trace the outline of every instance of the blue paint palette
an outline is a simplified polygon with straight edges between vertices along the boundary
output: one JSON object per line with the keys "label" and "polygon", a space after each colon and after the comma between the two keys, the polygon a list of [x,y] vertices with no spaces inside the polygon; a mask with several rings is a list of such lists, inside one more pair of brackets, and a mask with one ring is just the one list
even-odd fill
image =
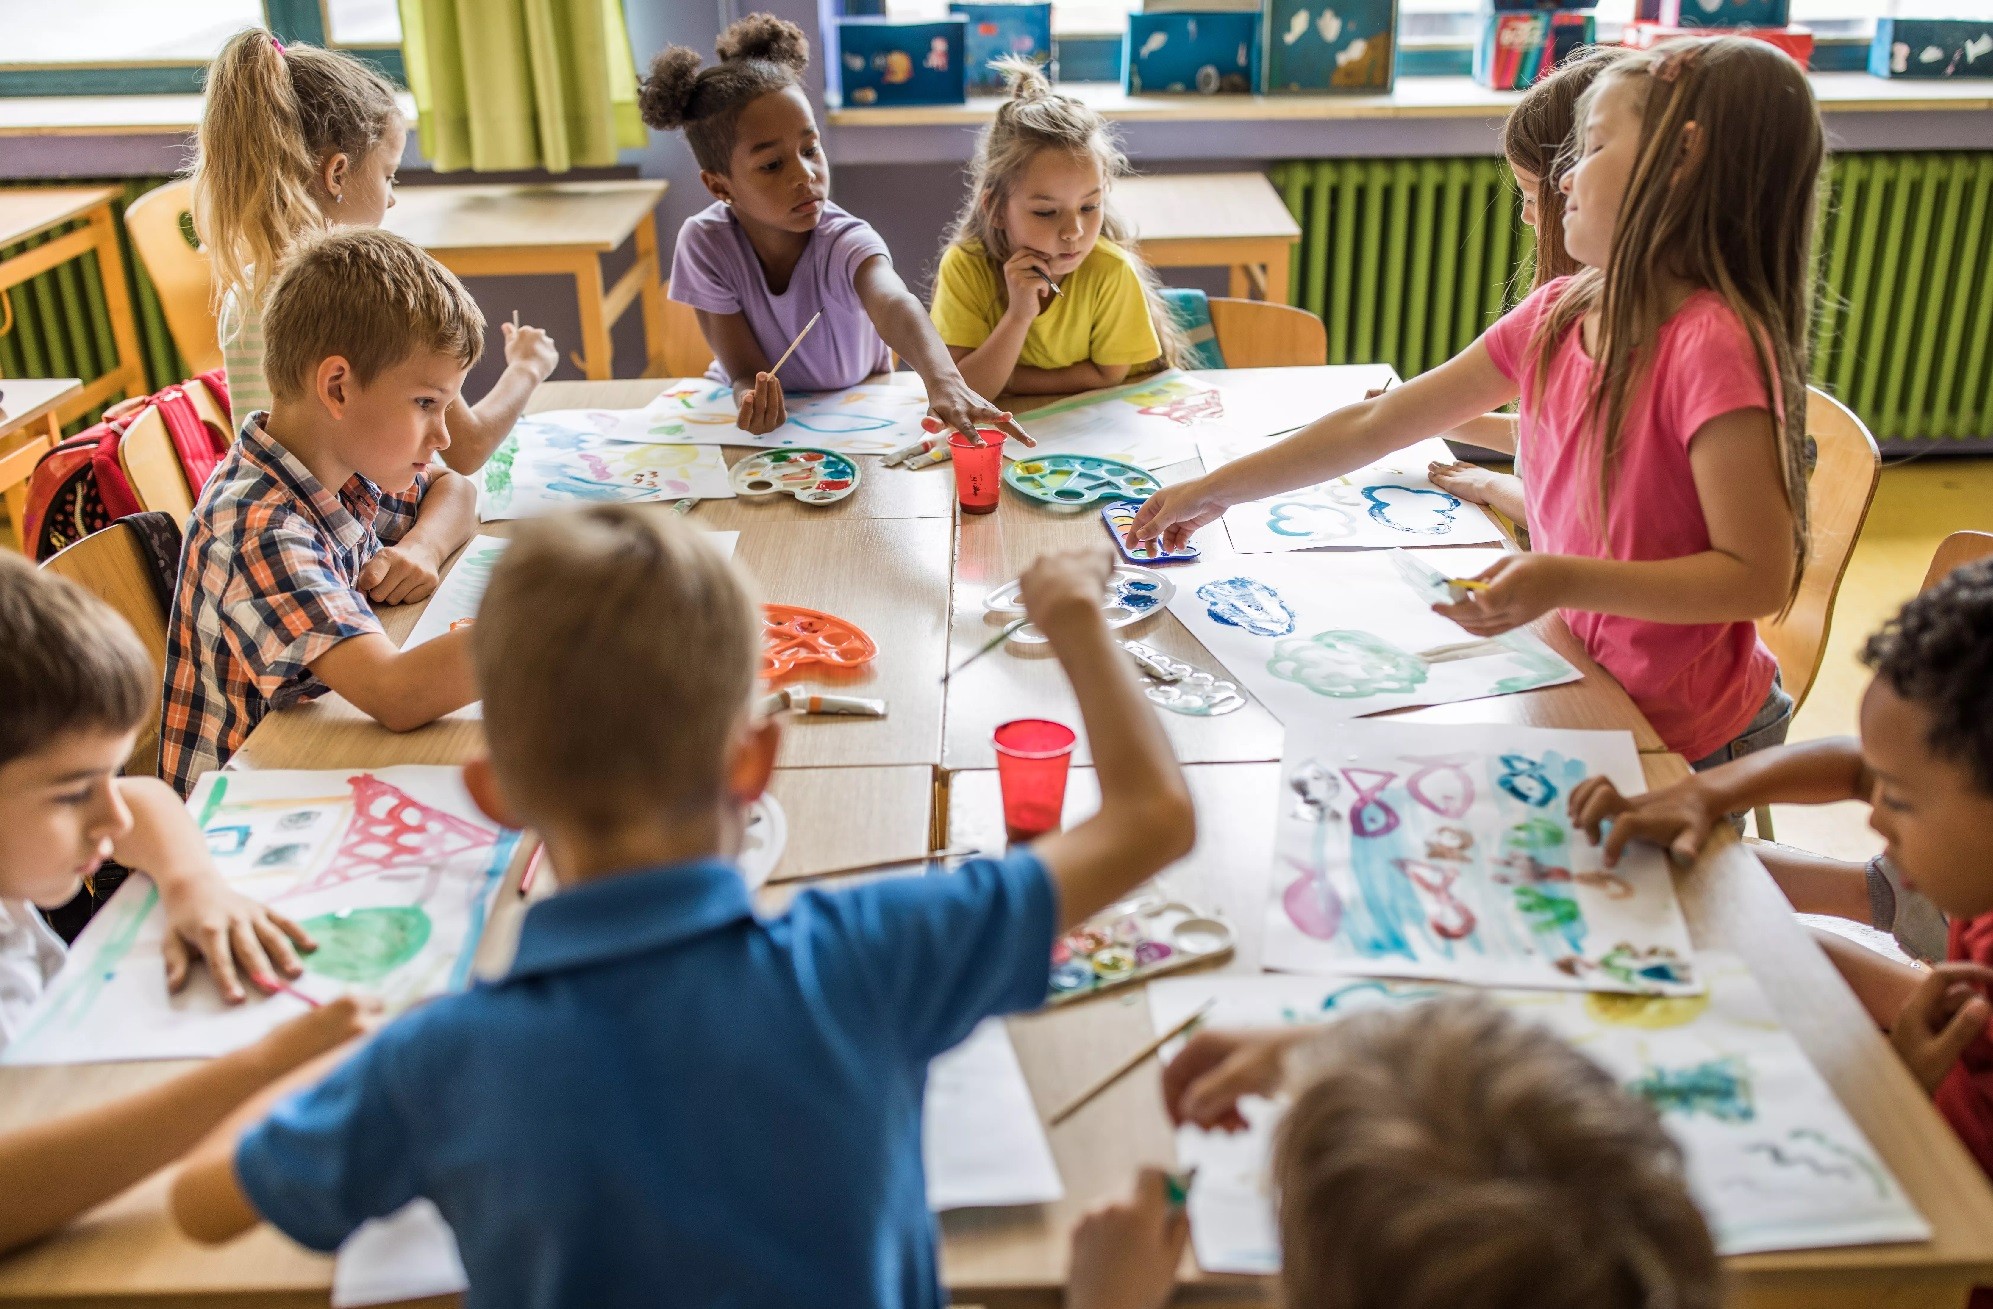
{"label": "blue paint palette", "polygon": [[[1176,594],[1175,583],[1165,575],[1119,564],[1110,576],[1101,604],[1104,619],[1110,629],[1132,625],[1162,610]],[[1018,581],[1013,580],[989,592],[984,599],[985,612],[1006,620],[1025,614]],[[1022,644],[1044,643],[1048,638],[1033,625],[1027,624],[1013,635],[1012,642]]]}
{"label": "blue paint palette", "polygon": [[1200,557],[1200,550],[1192,544],[1178,552],[1163,552],[1159,540],[1131,548],[1127,542],[1127,533],[1135,518],[1140,505],[1126,501],[1116,501],[1102,506],[1101,516],[1117,549],[1129,562],[1139,565],[1150,565],[1194,561]]}
{"label": "blue paint palette", "polygon": [[1150,472],[1125,462],[1092,456],[1068,454],[1055,454],[1018,460],[1005,469],[1004,481],[1021,494],[1046,505],[1064,508],[1081,508],[1104,501],[1144,501],[1161,489],[1161,484]]}

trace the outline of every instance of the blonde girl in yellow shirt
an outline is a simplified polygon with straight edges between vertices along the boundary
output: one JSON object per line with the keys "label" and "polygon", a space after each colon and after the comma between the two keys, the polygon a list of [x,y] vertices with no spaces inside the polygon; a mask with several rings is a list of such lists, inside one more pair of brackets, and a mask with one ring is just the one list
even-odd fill
{"label": "blonde girl in yellow shirt", "polygon": [[1170,365],[1177,359],[1182,337],[1158,297],[1154,275],[1126,247],[1124,230],[1108,206],[1111,184],[1130,170],[1105,118],[1073,98],[1056,94],[1045,77],[1026,61],[1001,65],[1010,92],[978,143],[968,200],[951,230],[937,276],[931,316],[970,388],[984,395],[1069,393],[1118,384],[1132,372]]}

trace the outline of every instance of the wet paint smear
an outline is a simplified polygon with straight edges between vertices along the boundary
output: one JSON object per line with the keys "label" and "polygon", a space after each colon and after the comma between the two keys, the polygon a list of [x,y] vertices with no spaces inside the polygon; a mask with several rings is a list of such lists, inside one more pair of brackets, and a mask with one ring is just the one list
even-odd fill
{"label": "wet paint smear", "polygon": [[1282,637],[1294,632],[1296,615],[1274,588],[1261,581],[1246,577],[1236,577],[1204,584],[1197,590],[1198,598],[1206,603],[1211,620],[1263,637]]}
{"label": "wet paint smear", "polygon": [[1749,1122],[1756,1117],[1749,1072],[1739,1060],[1725,1057],[1682,1068],[1652,1068],[1626,1086],[1629,1091],[1652,1104],[1657,1111],[1689,1117],[1701,1115],[1732,1123]]}
{"label": "wet paint smear", "polygon": [[318,942],[319,949],[303,958],[308,971],[361,986],[375,984],[419,954],[430,938],[431,924],[427,913],[417,906],[360,908],[308,918],[301,926]]}
{"label": "wet paint smear", "polygon": [[1363,487],[1362,494],[1368,503],[1368,512],[1373,520],[1396,531],[1413,534],[1442,535],[1451,529],[1454,515],[1462,503],[1459,499],[1443,491],[1388,485]]}
{"label": "wet paint smear", "polygon": [[1299,684],[1321,696],[1333,698],[1355,698],[1409,692],[1425,684],[1429,670],[1425,661],[1369,632],[1354,630],[1325,631],[1309,639],[1294,638],[1278,642],[1266,667],[1272,675]]}
{"label": "wet paint smear", "polygon": [[1662,1030],[1686,1025],[1707,1010],[1710,1000],[1708,994],[1678,997],[1593,992],[1586,995],[1585,1006],[1588,1015],[1602,1024],[1648,1030]]}

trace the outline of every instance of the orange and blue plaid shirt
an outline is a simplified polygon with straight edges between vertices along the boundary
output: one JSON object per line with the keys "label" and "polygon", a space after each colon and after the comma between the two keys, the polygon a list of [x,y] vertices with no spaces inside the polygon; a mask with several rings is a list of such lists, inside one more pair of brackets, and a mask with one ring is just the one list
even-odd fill
{"label": "orange and blue plaid shirt", "polygon": [[243,424],[237,441],[205,487],[188,527],[169,624],[161,731],[161,776],[185,796],[202,774],[225,763],[267,712],[322,695],[329,689],[308,670],[311,663],[345,639],[383,630],[355,581],[366,562],[385,545],[399,541],[415,523],[429,480],[425,473],[407,493],[387,494],[357,473],[333,496],[295,455],[264,431],[265,414],[255,413]]}

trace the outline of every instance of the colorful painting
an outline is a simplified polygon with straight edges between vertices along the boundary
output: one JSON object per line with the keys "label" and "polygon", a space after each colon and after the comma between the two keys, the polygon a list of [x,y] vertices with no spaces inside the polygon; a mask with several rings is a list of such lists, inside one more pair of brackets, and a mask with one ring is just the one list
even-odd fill
{"label": "colorful painting", "polygon": [[1335,555],[1296,553],[1206,559],[1171,569],[1178,588],[1169,608],[1250,693],[1289,728],[1326,719],[1347,719],[1415,705],[1432,705],[1510,694],[1576,680],[1578,671],[1526,629],[1485,640],[1471,639],[1458,625],[1431,612],[1431,597],[1413,586],[1394,558],[1424,560],[1449,576],[1473,576],[1499,555],[1487,550],[1452,549],[1415,552],[1370,551]]}
{"label": "colorful painting", "polygon": [[[1724,1255],[1929,1239],[1930,1230],[1887,1167],[1779,1020],[1738,957],[1710,950],[1698,960],[1709,994],[1692,999],[1506,990],[1485,993],[1521,1016],[1546,1024],[1601,1064],[1632,1092],[1653,1103],[1686,1156],[1690,1184]],[[1251,1127],[1237,1136],[1182,1128],[1177,1133],[1178,1167],[1198,1169],[1188,1204],[1197,1259],[1207,1272],[1272,1274],[1281,1260],[1266,1180],[1269,1149],[1281,1109],[1274,1102],[1250,1098],[1240,1107]],[[1213,1000],[1206,1027],[1229,1028],[1332,1022],[1360,1009],[1417,1003],[1449,989],[1439,984],[1266,975],[1162,978],[1147,988],[1157,1033]]]}
{"label": "colorful painting", "polygon": [[558,411],[523,417],[476,476],[481,522],[517,519],[593,503],[635,503],[733,497],[727,466],[719,450],[695,444],[639,444],[617,440],[602,430],[613,416],[606,411]]}
{"label": "colorful painting", "polygon": [[[475,808],[455,767],[405,766],[378,770],[210,772],[189,801],[223,877],[234,887],[301,922],[318,942],[294,988],[317,1000],[355,992],[380,999],[391,1012],[466,984],[492,896],[517,846],[518,833],[496,827]],[[303,1009],[304,1000],[282,993],[232,1007],[224,1005],[203,972],[180,995],[167,995],[161,953],[165,922],[151,881],[135,877],[122,886],[78,938],[66,963],[0,1062],[38,1064],[211,1057],[245,1046]]]}
{"label": "colorful painting", "polygon": [[1475,984],[1675,995],[1702,990],[1666,861],[1659,850],[1635,845],[1612,871],[1565,814],[1570,791],[1587,776],[1604,773],[1627,794],[1645,789],[1637,751],[1629,734],[1496,726],[1428,726],[1392,721],[1371,721],[1287,732],[1283,790],[1263,957],[1270,970],[1456,980]]}
{"label": "colorful painting", "polygon": [[812,447],[849,455],[881,455],[927,437],[921,421],[929,414],[925,387],[913,373],[894,373],[839,392],[785,395],[788,421],[771,432],[753,437],[734,425],[739,411],[730,386],[701,378],[672,385],[643,410],[633,411],[614,433],[614,440],[769,447]]}
{"label": "colorful painting", "polygon": [[[1331,548],[1372,549],[1385,547],[1498,544],[1504,538],[1489,513],[1434,486],[1425,473],[1433,461],[1451,461],[1454,457],[1444,441],[1434,437],[1339,478],[1229,508],[1223,518],[1236,551],[1251,554]],[[1267,439],[1199,441],[1199,452],[1207,473],[1266,446]]]}
{"label": "colorful painting", "polygon": [[479,534],[465,546],[430,597],[402,645],[404,651],[473,622],[492,570],[509,541],[503,538]]}

